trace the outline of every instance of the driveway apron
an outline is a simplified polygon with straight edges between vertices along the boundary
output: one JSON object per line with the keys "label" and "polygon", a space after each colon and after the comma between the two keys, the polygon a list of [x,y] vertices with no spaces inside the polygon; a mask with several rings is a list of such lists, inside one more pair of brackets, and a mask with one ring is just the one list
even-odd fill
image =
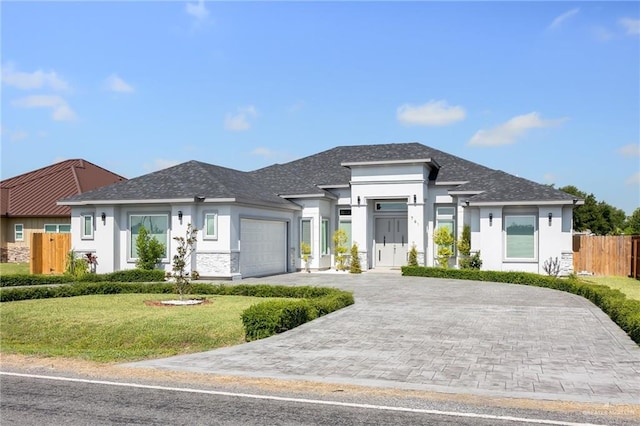
{"label": "driveway apron", "polygon": [[355,304],[279,335],[237,346],[192,354],[125,364],[129,366],[228,375],[311,381],[456,393],[570,401],[640,404],[640,348],[596,306],[582,297],[550,289],[507,284],[399,276],[397,272],[370,272],[359,275],[336,273],[298,273],[262,278],[245,279],[243,283],[328,286],[354,291]]}

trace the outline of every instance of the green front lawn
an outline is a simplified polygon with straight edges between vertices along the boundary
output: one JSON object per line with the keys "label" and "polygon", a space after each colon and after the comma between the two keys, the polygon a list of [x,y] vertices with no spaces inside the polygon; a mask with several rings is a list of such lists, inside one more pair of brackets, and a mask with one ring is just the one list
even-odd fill
{"label": "green front lawn", "polygon": [[8,302],[2,304],[2,326],[0,330],[0,348],[2,352],[46,356],[77,358],[101,362],[121,362],[203,351],[243,343],[245,334],[240,314],[251,305],[268,300],[267,298],[238,296],[205,296],[210,303],[194,306],[150,306],[144,302],[175,299],[173,294],[116,294]]}
{"label": "green front lawn", "polygon": [[17,274],[30,274],[30,263],[0,263],[0,275]]}
{"label": "green front lawn", "polygon": [[592,277],[580,277],[580,280],[586,282],[600,285],[604,285],[622,292],[630,299],[640,300],[640,280],[632,279],[634,278],[615,276],[594,276]]}

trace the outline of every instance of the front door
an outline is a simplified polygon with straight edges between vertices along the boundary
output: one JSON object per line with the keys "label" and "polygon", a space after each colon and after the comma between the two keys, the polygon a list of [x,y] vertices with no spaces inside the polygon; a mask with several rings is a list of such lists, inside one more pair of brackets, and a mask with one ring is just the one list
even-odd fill
{"label": "front door", "polygon": [[376,238],[375,246],[376,266],[391,267],[398,267],[407,264],[407,245],[408,247],[407,236],[408,222],[406,217],[388,217],[383,218],[376,218],[375,228]]}

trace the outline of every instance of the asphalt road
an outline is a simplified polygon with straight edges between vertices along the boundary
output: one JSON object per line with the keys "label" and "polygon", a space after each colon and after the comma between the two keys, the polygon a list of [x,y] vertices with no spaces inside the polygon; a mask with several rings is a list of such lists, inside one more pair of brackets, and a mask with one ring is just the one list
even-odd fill
{"label": "asphalt road", "polygon": [[575,412],[572,419],[558,418],[558,412],[547,418],[494,414],[489,412],[477,413],[462,410],[458,412],[433,409],[403,407],[402,400],[396,400],[393,405],[375,405],[365,402],[321,401],[301,398],[246,394],[140,384],[130,384],[79,379],[64,379],[40,376],[18,375],[3,373],[0,377],[0,420],[3,425],[110,425],[116,424],[143,425],[347,425],[459,425],[585,424],[598,420],[597,424],[625,424],[626,422],[603,419],[586,418]]}

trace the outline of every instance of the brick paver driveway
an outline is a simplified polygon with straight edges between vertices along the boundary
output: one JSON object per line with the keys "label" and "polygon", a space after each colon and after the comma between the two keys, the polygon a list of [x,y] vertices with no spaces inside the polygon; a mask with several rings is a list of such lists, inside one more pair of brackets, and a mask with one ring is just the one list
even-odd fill
{"label": "brick paver driveway", "polygon": [[330,273],[301,273],[246,280],[242,283],[262,283],[331,286],[354,291],[356,304],[280,335],[238,346],[194,354],[128,364],[132,366],[232,375],[304,380],[435,391],[544,399],[614,403],[640,403],[640,348],[599,309],[583,298],[555,290],[515,285],[454,280],[402,277],[397,273],[368,272],[361,275]]}

